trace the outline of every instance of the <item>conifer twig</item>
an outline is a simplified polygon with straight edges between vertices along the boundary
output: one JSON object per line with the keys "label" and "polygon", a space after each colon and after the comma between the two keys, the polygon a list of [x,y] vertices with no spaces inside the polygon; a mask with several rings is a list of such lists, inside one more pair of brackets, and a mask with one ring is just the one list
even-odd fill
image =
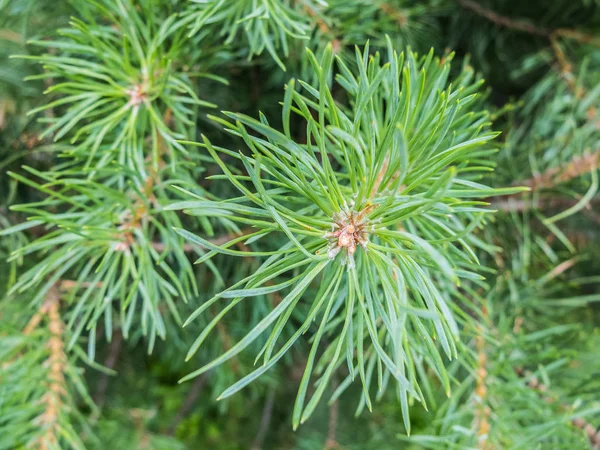
{"label": "conifer twig", "polygon": [[[332,450],[340,448],[340,444],[336,440],[337,425],[339,413],[339,399],[336,399],[331,405],[329,409],[329,417],[327,438],[325,443],[324,450]],[[336,381],[333,386],[334,391],[337,388],[338,384]]]}
{"label": "conifer twig", "polygon": [[[113,334],[113,338],[110,344],[108,354],[104,362],[104,366],[109,369],[114,369],[121,351],[123,339],[122,331],[118,330]],[[98,384],[95,401],[96,405],[100,408],[104,405],[109,379],[109,374],[104,373]]]}
{"label": "conifer twig", "polygon": [[[531,371],[524,370],[521,368],[516,368],[515,371],[520,377],[528,378],[527,386],[542,395],[544,395],[544,399],[549,403],[553,403],[557,401],[557,395],[552,394],[548,386],[544,383],[540,383],[537,377],[532,375]],[[595,449],[600,448],[600,431],[594,426],[581,417],[576,417],[571,421],[572,425],[579,429],[583,430],[587,437],[591,446]],[[568,410],[571,406],[564,404],[561,408]]]}
{"label": "conifer twig", "polygon": [[472,0],[458,0],[458,3],[465,8],[470,10],[476,14],[483,17],[496,24],[507,28],[524,32],[543,37],[549,37],[551,33],[551,30],[537,26],[528,21],[520,19],[513,19],[499,14],[489,9],[484,7],[477,2]]}
{"label": "conifer twig", "polygon": [[62,402],[61,397],[66,393],[64,373],[66,360],[64,349],[63,336],[64,327],[59,314],[59,305],[60,295],[58,289],[54,286],[49,289],[44,303],[37,314],[40,318],[35,323],[32,319],[23,331],[24,335],[31,333],[40,322],[41,316],[46,315],[48,319],[48,326],[51,336],[48,342],[50,354],[45,364],[49,367],[48,384],[48,391],[42,396],[42,402],[45,406],[45,411],[37,419],[39,424],[44,430],[36,442],[37,448],[44,450],[56,448],[58,444],[58,417]]}
{"label": "conifer twig", "polygon": [[551,188],[561,183],[566,182],[597,169],[600,165],[600,149],[580,156],[575,156],[572,160],[565,165],[551,167],[541,174],[536,174],[531,178],[522,182],[521,184],[530,187],[532,191]]}
{"label": "conifer twig", "polygon": [[[567,182],[599,168],[600,166],[600,149],[596,151],[573,157],[567,164],[556,166],[549,168],[542,173],[535,174],[533,177],[514,184],[516,185],[529,187],[531,192],[554,188],[559,184]],[[538,200],[534,201],[530,201],[518,200],[513,197],[521,196],[521,193],[507,197],[509,199],[492,202],[492,206],[497,209],[505,211],[523,211],[544,206],[559,206],[565,204],[572,204],[571,200],[551,198],[543,201]]]}
{"label": "conifer twig", "polygon": [[564,28],[552,29],[538,26],[526,20],[520,19],[515,19],[501,15],[490,9],[484,7],[474,0],[457,0],[460,5],[480,16],[485,18],[494,23],[503,27],[523,32],[548,39],[555,54],[560,70],[561,74],[573,92],[579,97],[583,94],[577,91],[575,84],[575,78],[572,72],[572,65],[567,59],[558,42],[558,37],[563,37],[569,39],[575,40],[582,43],[594,45],[600,47],[600,39],[594,36],[574,30]]}
{"label": "conifer twig", "polygon": [[274,403],[275,395],[275,389],[270,389],[266,399],[260,424],[259,429],[255,438],[252,445],[251,450],[262,450],[267,431],[269,427],[271,421]]}
{"label": "conifer twig", "polygon": [[[478,361],[476,373],[476,384],[475,393],[477,401],[474,424],[476,429],[477,443],[478,450],[492,450],[493,448],[489,440],[490,428],[490,418],[491,412],[490,407],[486,405],[487,389],[487,356],[485,346],[485,332],[483,324],[480,322],[477,326],[476,346],[478,357]],[[488,318],[488,311],[484,300],[481,308],[482,318],[482,322],[487,322]]]}
{"label": "conifer twig", "polygon": [[180,408],[172,422],[167,434],[174,435],[179,423],[188,416],[207,382],[209,373],[205,373],[196,379],[186,394],[186,398],[181,408]]}

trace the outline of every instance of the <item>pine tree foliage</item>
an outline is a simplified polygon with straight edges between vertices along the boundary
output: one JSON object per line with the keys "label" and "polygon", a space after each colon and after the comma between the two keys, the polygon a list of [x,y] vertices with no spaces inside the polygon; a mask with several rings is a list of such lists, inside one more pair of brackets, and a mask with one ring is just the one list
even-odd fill
{"label": "pine tree foliage", "polygon": [[[193,242],[227,254],[246,256],[272,255],[255,273],[200,307],[192,318],[223,297],[233,299],[218,318],[246,297],[293,286],[282,302],[237,345],[213,362],[193,373],[198,375],[239,352],[269,326],[275,324],[263,350],[264,365],[222,394],[229,396],[272,366],[317,317],[321,317],[296,404],[294,426],[309,417],[333,372],[346,356],[350,380],[359,374],[364,388],[364,403],[371,409],[370,391],[375,366],[386,368],[382,382],[387,385],[390,374],[399,384],[399,394],[408,418],[408,395],[424,402],[418,383],[418,366],[430,365],[449,392],[450,386],[440,354],[432,339],[439,339],[446,357],[455,358],[458,327],[451,308],[453,292],[461,278],[479,280],[474,270],[478,261],[473,248],[482,245],[470,233],[483,222],[486,211],[475,199],[515,191],[520,189],[493,190],[475,181],[491,167],[485,158],[497,151],[487,143],[496,135],[484,129],[488,125],[485,112],[472,112],[479,83],[472,80],[472,71],[465,71],[455,82],[455,91],[447,84],[450,65],[428,55],[396,54],[389,44],[389,63],[381,64],[379,53],[369,60],[368,49],[358,53],[355,74],[340,60],[336,81],[346,92],[352,109],[346,110],[335,103],[327,82],[332,68],[331,46],[319,62],[309,53],[320,82],[316,87],[299,82],[306,92],[305,96],[296,91],[294,81],[287,85],[282,111],[284,134],[269,127],[264,115],[260,121],[233,113],[225,114],[236,122],[226,124],[234,134],[241,136],[252,151],[252,157],[239,156],[249,175],[242,177],[231,174],[207,139],[203,143],[252,207],[234,199],[212,204],[201,200],[170,206],[202,211],[253,226],[257,231],[243,237],[247,242],[263,239],[272,232],[281,232],[290,240],[271,253],[229,250],[230,245],[215,246],[200,237],[181,232]],[[321,288],[314,298],[311,312],[294,336],[275,354],[275,347],[280,331],[310,282],[322,273]],[[334,329],[323,355],[324,371],[317,391],[304,410],[303,400],[321,339]],[[299,115],[306,124],[306,145],[295,143],[290,133],[291,113]],[[291,271],[290,281],[265,287],[268,280]],[[194,353],[207,335],[208,327],[199,337],[188,356]],[[241,183],[246,177],[253,183],[252,191]],[[341,333],[336,323],[340,314],[344,317]]]}
{"label": "pine tree foliage", "polygon": [[0,449],[190,448],[272,449],[357,448],[591,449],[600,447],[598,230],[600,3],[596,0],[517,1],[481,0],[108,0],[56,2],[0,0]]}
{"label": "pine tree foliage", "polygon": [[[76,394],[93,407],[92,401],[87,394],[85,385],[77,365],[77,359],[87,358],[81,349],[68,356],[65,347],[65,328],[60,315],[58,302],[59,294],[55,289],[47,295],[41,309],[34,314],[22,330],[17,327],[5,331],[2,337],[2,366],[0,370],[0,380],[2,380],[2,427],[11,431],[0,436],[0,449],[13,449],[26,445],[31,447],[45,449],[62,448],[83,449],[84,445],[78,433],[84,420],[74,399]],[[23,316],[14,307],[9,310],[3,308],[3,320],[8,323]],[[27,379],[26,384],[21,381]]]}
{"label": "pine tree foliage", "polygon": [[[88,161],[98,156],[99,161],[94,163],[98,168],[114,160],[127,167],[144,167],[146,139],[150,138],[152,168],[156,169],[160,161],[160,140],[164,142],[171,157],[175,151],[184,149],[175,140],[187,135],[188,128],[194,124],[196,106],[211,107],[216,105],[199,99],[191,86],[188,74],[181,73],[181,67],[172,63],[179,60],[178,53],[181,49],[183,36],[174,14],[159,23],[153,20],[162,5],[144,1],[138,8],[129,2],[109,2],[88,10],[82,19],[72,19],[71,28],[62,30],[63,41],[31,41],[31,44],[61,50],[60,54],[50,54],[32,57],[44,65],[45,72],[39,77],[56,80],[45,92],[59,95],[58,99],[30,112],[31,114],[59,106],[65,109],[65,113],[51,124],[41,136],[52,135],[55,142],[68,135],[70,144],[78,144],[74,151],[80,150]],[[94,19],[98,16],[107,18],[99,24]]]}
{"label": "pine tree foliage", "polygon": [[[304,13],[313,11],[314,6],[309,1],[295,2],[288,0],[245,0],[230,2],[223,0],[193,0],[184,14],[185,22],[190,22],[190,37],[206,27],[212,28],[225,38],[225,44],[231,44],[243,33],[250,57],[261,54],[265,49],[284,71],[286,67],[279,56],[280,51],[284,56],[288,56],[288,38],[307,39],[310,30],[309,17]],[[303,3],[304,11],[298,7],[293,3]],[[327,5],[321,0],[316,0],[316,4]]]}

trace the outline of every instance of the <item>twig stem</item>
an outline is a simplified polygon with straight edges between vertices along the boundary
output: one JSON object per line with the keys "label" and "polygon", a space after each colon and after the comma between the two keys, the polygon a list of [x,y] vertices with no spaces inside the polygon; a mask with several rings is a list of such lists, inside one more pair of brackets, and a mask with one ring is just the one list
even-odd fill
{"label": "twig stem", "polygon": [[270,389],[268,393],[266,398],[260,425],[256,436],[254,440],[252,445],[251,450],[262,450],[264,442],[272,417],[275,395],[275,389]]}

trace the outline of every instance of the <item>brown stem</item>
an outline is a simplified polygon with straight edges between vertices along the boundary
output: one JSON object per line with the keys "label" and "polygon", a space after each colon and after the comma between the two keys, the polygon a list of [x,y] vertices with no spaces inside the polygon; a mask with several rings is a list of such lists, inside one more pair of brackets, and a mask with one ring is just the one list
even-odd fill
{"label": "brown stem", "polygon": [[589,44],[600,47],[600,38],[597,36],[585,33],[580,32],[576,30],[561,28],[554,31],[554,35],[567,38],[578,41],[584,43]]}
{"label": "brown stem", "polygon": [[382,164],[382,167],[378,173],[374,184],[372,189],[370,193],[370,199],[374,198],[378,191],[380,187],[386,172],[388,168],[389,162],[389,158],[386,157]]}
{"label": "brown stem", "polygon": [[[483,323],[479,323],[477,327],[476,347],[478,356],[478,361],[476,373],[476,384],[475,393],[477,401],[474,424],[476,430],[478,450],[492,450],[493,446],[489,440],[490,428],[491,430],[490,422],[491,410],[486,403],[487,391],[487,356],[485,346],[485,331]],[[484,300],[481,311],[482,313],[482,322],[487,322],[489,318],[487,307]]]}
{"label": "brown stem", "polygon": [[458,3],[465,8],[470,10],[476,14],[485,18],[494,23],[507,28],[547,38],[558,37],[562,37],[574,40],[583,43],[600,46],[600,39],[594,35],[580,32],[580,31],[566,28],[550,29],[543,27],[537,26],[526,20],[520,19],[515,19],[501,15],[490,9],[484,7],[474,0],[458,0]]}
{"label": "brown stem", "polygon": [[7,29],[4,29],[0,30],[0,40],[5,40],[10,41],[17,44],[23,44],[25,40],[24,39],[23,35],[12,30]]}
{"label": "brown stem", "polygon": [[45,302],[40,309],[34,315],[30,320],[25,327],[22,332],[25,336],[29,335],[37,328],[43,317],[47,313],[46,304]]}
{"label": "brown stem", "polygon": [[[331,405],[329,409],[329,414],[328,431],[327,438],[325,443],[324,450],[331,450],[339,448],[340,446],[336,439],[337,424],[338,420],[339,412],[339,402],[337,398]],[[334,383],[334,390],[337,386],[337,383]]]}
{"label": "brown stem", "polygon": [[[123,340],[123,333],[118,329],[113,335],[109,348],[108,354],[104,362],[104,366],[110,369],[114,369],[121,351]],[[95,402],[99,409],[104,405],[105,401],[106,393],[108,386],[109,378],[109,374],[103,374],[98,383]]]}
{"label": "brown stem", "polygon": [[104,284],[101,282],[93,282],[85,281],[79,282],[75,280],[70,280],[62,280],[58,283],[61,290],[68,290],[76,288],[87,288],[92,286],[100,288]]}
{"label": "brown stem", "polygon": [[550,168],[541,174],[537,174],[533,177],[518,184],[530,187],[532,191],[554,187],[559,184],[566,182],[597,169],[600,165],[600,149],[580,156],[576,156],[567,164]]}
{"label": "brown stem", "polygon": [[[567,164],[552,167],[540,174],[539,173],[528,179],[514,184],[516,185],[530,187],[531,192],[552,188],[595,170],[600,166],[600,149],[596,151],[572,158]],[[572,199],[549,198],[545,199],[525,200],[519,198],[522,193],[509,196],[506,199],[493,201],[489,198],[492,207],[504,211],[524,211],[535,208],[548,207],[571,206],[576,203]],[[592,205],[598,200],[592,200]]]}
{"label": "brown stem", "polygon": [[501,15],[489,9],[482,6],[474,0],[458,0],[458,3],[465,8],[486,19],[498,25],[511,29],[546,38],[549,40],[560,68],[561,74],[573,92],[578,98],[584,94],[580,90],[576,89],[575,78],[572,72],[572,64],[567,59],[558,42],[559,37],[575,40],[579,42],[594,45],[600,47],[600,40],[595,36],[565,28],[553,29],[537,26],[526,20],[520,19],[515,19]]}
{"label": "brown stem", "polygon": [[[546,209],[571,207],[577,203],[577,200],[569,198],[553,198],[555,197],[542,198],[535,200],[524,200],[511,197],[505,200],[499,200],[491,202],[491,207],[498,210],[508,212],[518,212],[533,209],[545,208]],[[600,205],[600,199],[592,199],[589,205]]]}
{"label": "brown stem", "polygon": [[480,5],[478,2],[471,0],[458,0],[458,3],[465,8],[470,10],[476,14],[483,17],[496,24],[503,26],[507,28],[524,32],[531,34],[548,38],[552,34],[551,30],[541,27],[539,27],[525,20],[515,19],[500,15],[493,11]]}
{"label": "brown stem", "polygon": [[[45,407],[44,412],[37,418],[37,422],[44,431],[36,441],[37,448],[44,450],[58,447],[58,438],[59,432],[58,417],[63,404],[62,397],[66,393],[64,372],[67,359],[64,350],[63,335],[64,329],[59,310],[60,295],[58,289],[53,286],[46,295],[46,299],[39,312],[48,317],[48,328],[51,335],[48,344],[50,354],[45,364],[49,368],[48,379],[48,389],[41,400]],[[29,329],[29,323],[23,333],[29,334],[38,324]]]}
{"label": "brown stem", "polygon": [[190,389],[186,393],[186,399],[174,419],[168,431],[168,435],[174,435],[180,422],[186,418],[192,410],[204,387],[208,379],[208,373],[205,373],[196,378]]}
{"label": "brown stem", "polygon": [[556,36],[551,34],[550,39],[551,46],[560,69],[560,74],[567,84],[570,90],[574,93],[577,98],[583,97],[583,91],[577,88],[575,77],[572,70],[573,66],[569,61],[561,47]]}
{"label": "brown stem", "polygon": [[259,429],[255,438],[252,445],[251,450],[262,450],[265,438],[271,421],[274,403],[275,395],[275,390],[271,389],[268,394],[266,399],[260,424]]}

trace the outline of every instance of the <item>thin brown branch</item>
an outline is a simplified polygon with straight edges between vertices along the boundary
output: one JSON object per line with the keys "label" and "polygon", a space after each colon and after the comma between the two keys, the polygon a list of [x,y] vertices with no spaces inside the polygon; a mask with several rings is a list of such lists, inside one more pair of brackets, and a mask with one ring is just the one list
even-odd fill
{"label": "thin brown branch", "polygon": [[25,327],[22,332],[24,336],[30,335],[38,326],[44,316],[47,313],[46,304],[45,302],[40,309],[35,313]]}
{"label": "thin brown branch", "polygon": [[515,19],[500,15],[493,11],[480,5],[478,2],[471,0],[458,0],[458,3],[465,8],[470,10],[476,14],[483,17],[496,24],[511,29],[543,37],[549,38],[552,32],[550,29],[537,26],[528,21],[520,19]]}
{"label": "thin brown branch", "polygon": [[597,169],[600,165],[600,149],[596,151],[579,156],[574,157],[570,162],[565,165],[558,166],[547,169],[546,171],[518,184],[530,187],[532,191],[550,188],[554,187],[559,184],[566,182]]}
{"label": "thin brown branch", "polygon": [[[331,405],[329,409],[329,414],[328,431],[327,438],[325,443],[324,450],[332,450],[337,449],[341,447],[336,438],[338,417],[339,415],[339,401],[337,398]],[[337,387],[337,382],[335,382],[333,387],[335,391]]]}
{"label": "thin brown branch", "polygon": [[[541,173],[535,174],[532,178],[515,183],[518,186],[526,186],[530,188],[530,192],[538,191],[552,188],[598,169],[600,165],[600,149],[580,156],[576,156],[567,163],[559,166],[552,167]],[[511,195],[502,200],[496,200],[488,199],[493,208],[504,211],[523,211],[540,208],[549,208],[565,206],[572,206],[577,202],[571,199],[557,198],[541,198],[529,200],[520,198],[522,193]],[[599,200],[592,200],[591,204],[597,203]]]}
{"label": "thin brown branch", "polygon": [[388,168],[389,162],[389,158],[386,157],[382,164],[382,167],[378,173],[376,178],[372,189],[370,193],[370,199],[374,198],[377,193],[378,192],[386,172]]}
{"label": "thin brown branch", "polygon": [[[559,198],[553,197],[541,198],[533,200],[525,200],[516,198],[512,198],[515,196],[510,196],[504,200],[496,200],[491,202],[491,207],[497,210],[508,212],[519,212],[534,209],[542,209],[567,208],[573,206],[577,203],[577,199],[567,198]],[[586,208],[590,208],[595,205],[600,205],[600,199],[592,199]]]}
{"label": "thin brown branch", "polygon": [[68,290],[76,288],[87,288],[92,286],[100,288],[104,284],[101,282],[94,282],[84,281],[80,282],[75,280],[62,280],[58,283],[61,290]]}
{"label": "thin brown branch", "polygon": [[559,66],[561,75],[565,80],[569,87],[578,98],[584,94],[581,90],[576,88],[575,77],[572,71],[572,65],[568,60],[558,42],[559,37],[565,38],[600,47],[600,40],[595,36],[570,29],[563,28],[555,29],[551,29],[535,25],[529,21],[521,19],[515,19],[501,15],[490,9],[484,7],[474,0],[457,0],[460,5],[478,15],[485,18],[491,22],[506,28],[545,38],[549,40]]}
{"label": "thin brown branch", "polygon": [[7,29],[3,29],[1,30],[0,31],[0,40],[5,40],[10,41],[17,44],[23,44],[25,40],[24,39],[23,35],[19,33],[12,30]]}
{"label": "thin brown branch", "polygon": [[597,36],[591,34],[583,33],[577,30],[568,29],[564,28],[560,28],[554,31],[554,35],[578,41],[584,43],[600,47],[600,38]]}
{"label": "thin brown branch", "polygon": [[51,336],[48,342],[50,354],[45,364],[49,367],[48,382],[48,390],[41,399],[45,407],[44,413],[36,419],[44,431],[37,440],[37,445],[40,450],[47,450],[53,448],[57,448],[59,431],[58,418],[62,404],[62,396],[66,394],[64,373],[66,362],[66,355],[64,351],[63,335],[64,329],[59,310],[60,293],[54,285],[47,293],[45,302],[41,309],[42,313],[48,317],[48,326]]}
{"label": "thin brown branch", "polygon": [[271,388],[267,395],[260,424],[259,429],[255,438],[252,445],[251,450],[262,450],[264,442],[272,417],[275,395],[275,390]]}
{"label": "thin brown branch", "polygon": [[207,382],[209,373],[204,373],[196,378],[190,389],[186,393],[186,398],[182,406],[173,420],[168,431],[168,435],[174,435],[179,424],[183,420],[190,414],[203,389]]}
{"label": "thin brown branch", "polygon": [[481,450],[491,450],[494,448],[489,439],[490,431],[491,427],[490,422],[491,410],[486,403],[487,393],[487,357],[485,345],[485,330],[483,322],[487,322],[489,317],[487,307],[484,300],[482,307],[482,322],[477,325],[476,347],[478,359],[476,374],[476,383],[475,394],[477,402],[474,421],[477,438],[477,448]]}
{"label": "thin brown branch", "polygon": [[[104,361],[104,366],[109,369],[114,369],[121,351],[123,340],[123,333],[118,329],[113,335],[106,358]],[[95,399],[95,402],[99,409],[104,405],[109,381],[109,374],[104,373],[98,383]]]}
{"label": "thin brown branch", "polygon": [[511,29],[547,38],[558,37],[562,37],[583,43],[598,46],[600,47],[600,39],[594,35],[581,32],[577,30],[564,28],[552,29],[538,26],[524,19],[516,19],[501,15],[490,9],[484,7],[474,0],[458,0],[458,3],[465,8],[470,10],[476,14],[498,25]]}
{"label": "thin brown branch", "polygon": [[569,88],[574,94],[577,98],[582,97],[583,91],[577,88],[575,78],[576,78],[573,72],[573,65],[569,61],[561,47],[556,36],[551,34],[550,39],[551,45],[560,69],[560,74],[567,84]]}

